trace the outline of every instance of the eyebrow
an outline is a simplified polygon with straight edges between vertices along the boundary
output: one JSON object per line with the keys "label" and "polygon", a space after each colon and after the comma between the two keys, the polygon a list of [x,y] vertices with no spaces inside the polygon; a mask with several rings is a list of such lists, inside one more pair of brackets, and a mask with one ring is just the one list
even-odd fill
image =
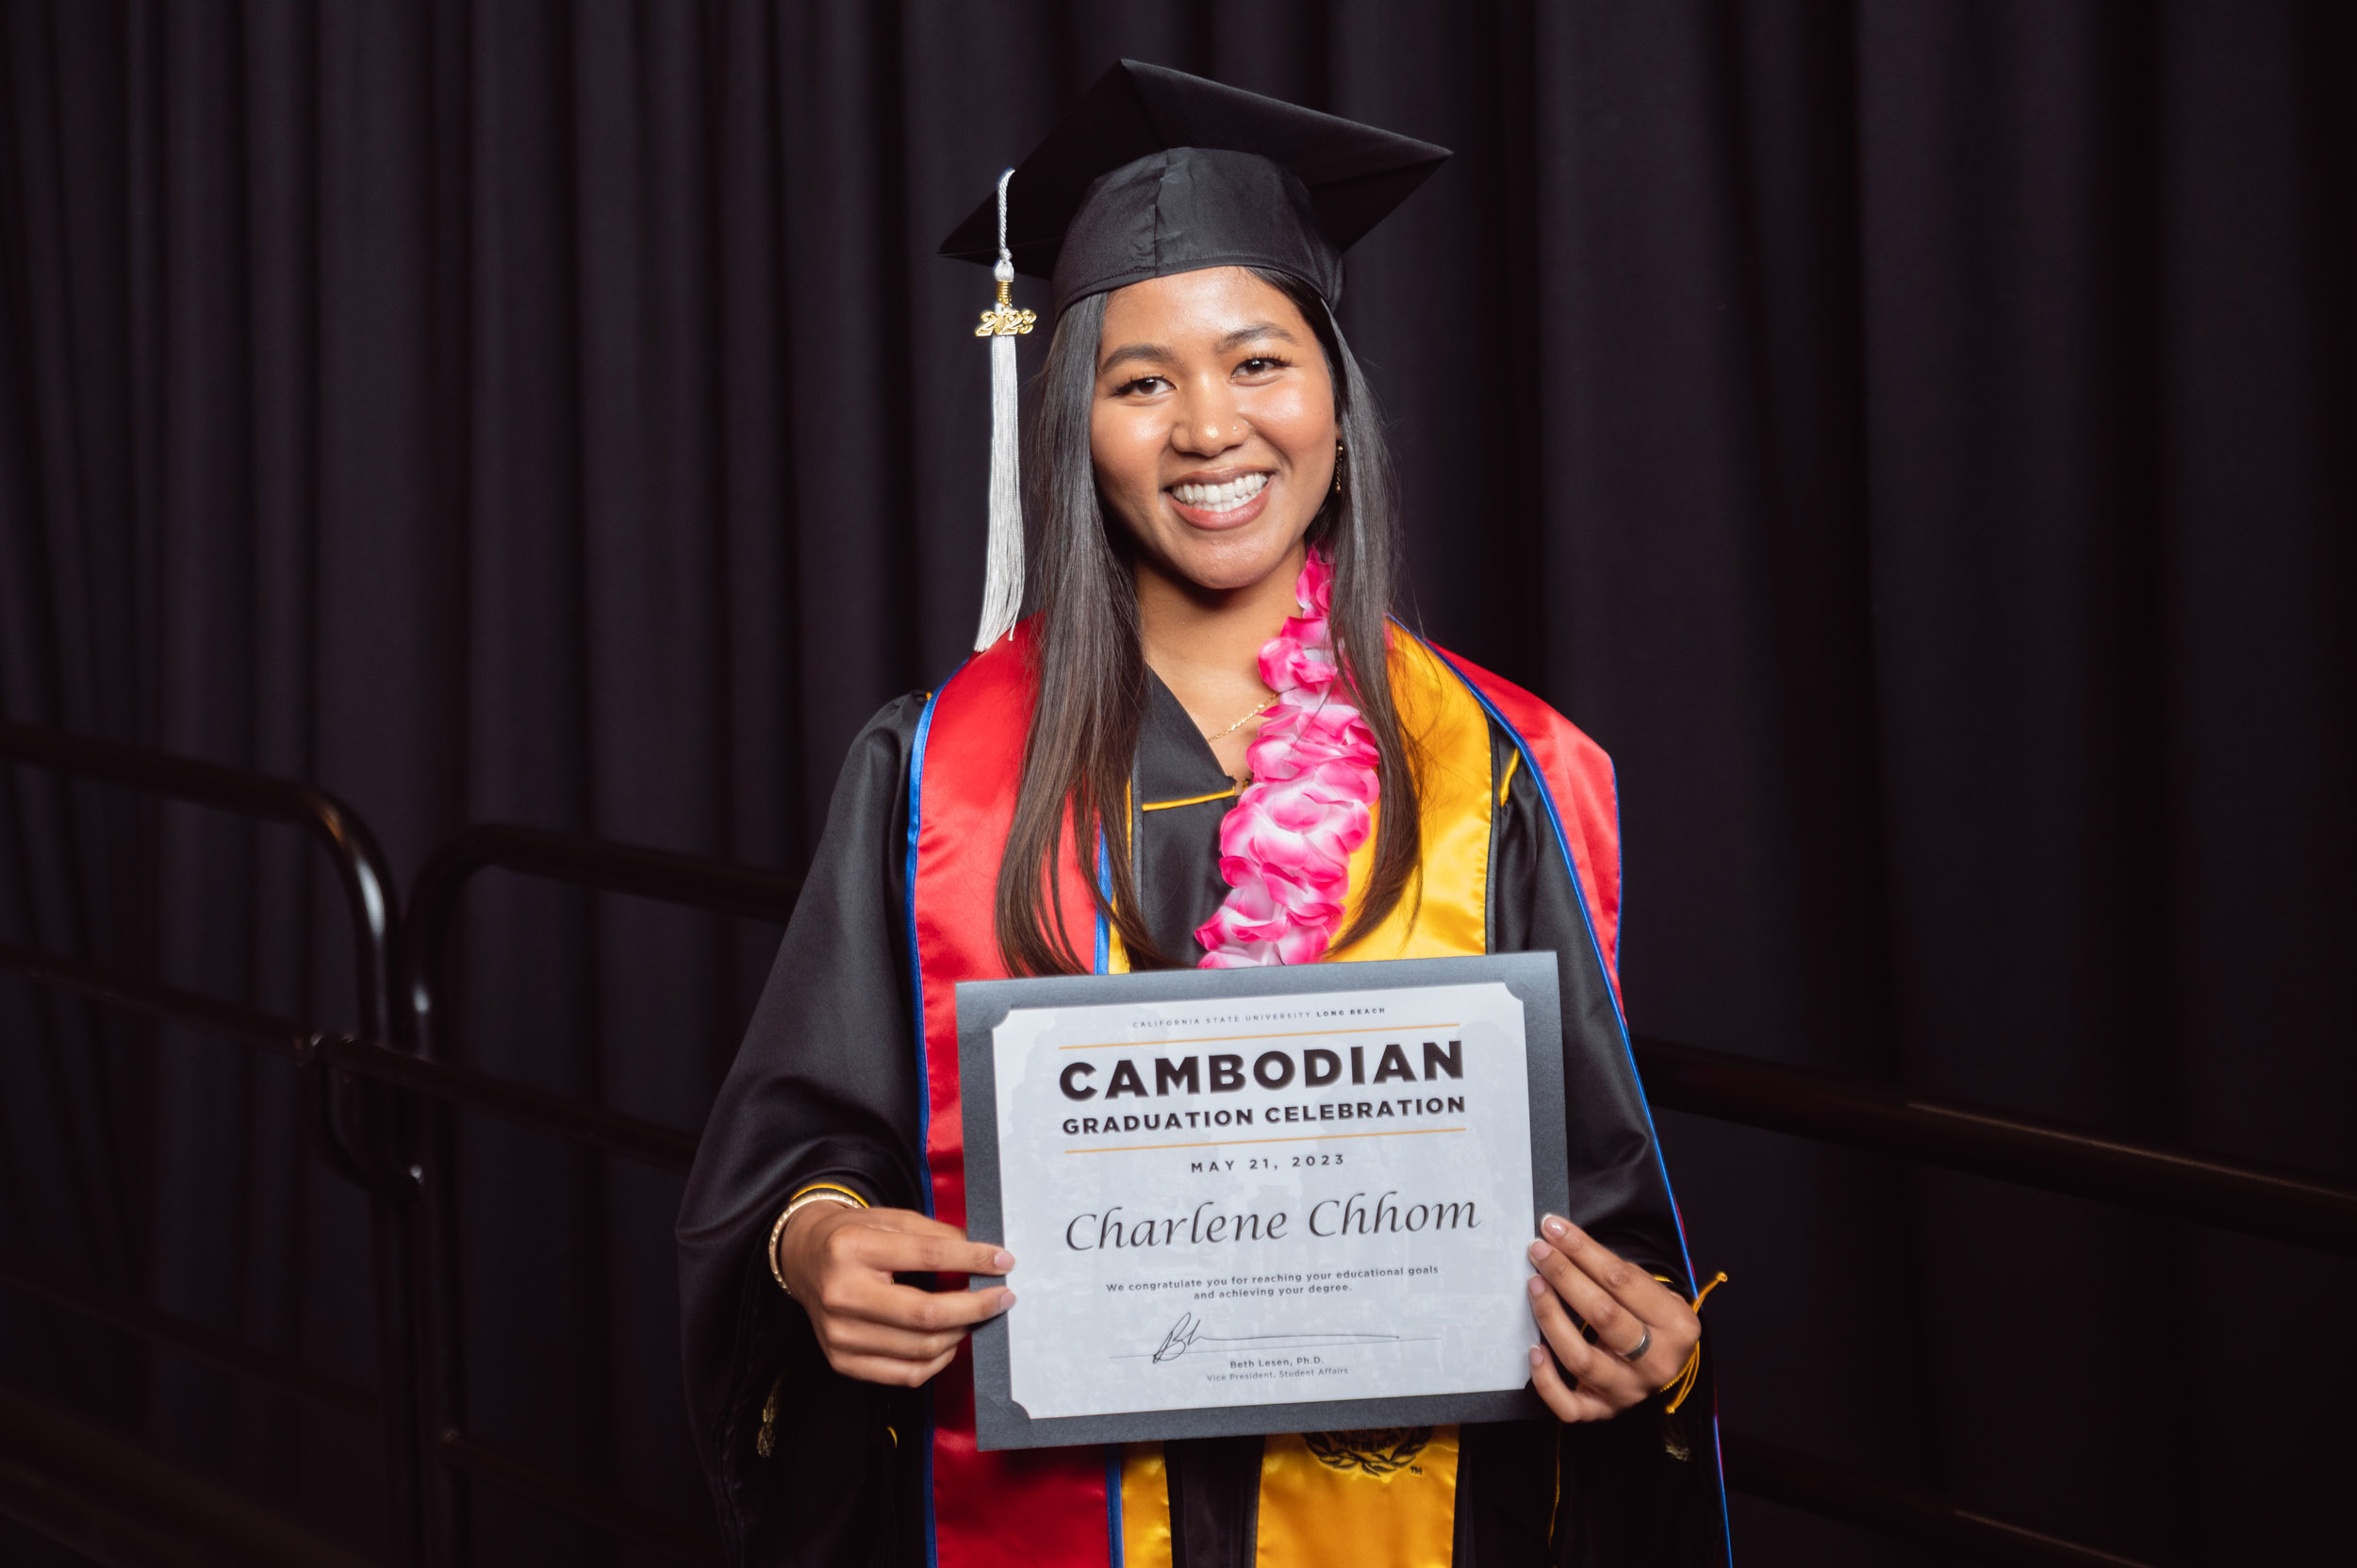
{"label": "eyebrow", "polygon": [[1171,350],[1162,345],[1148,343],[1131,343],[1115,349],[1102,358],[1099,365],[1100,375],[1128,361],[1144,361],[1151,363],[1166,363],[1175,357]]}
{"label": "eyebrow", "polygon": [[[1166,363],[1178,357],[1168,346],[1153,343],[1131,343],[1116,348],[1103,357],[1099,365],[1100,376],[1125,362]],[[1227,353],[1243,344],[1262,338],[1276,338],[1290,343],[1298,342],[1294,336],[1279,324],[1264,322],[1239,327],[1222,336],[1215,344],[1215,352]]]}
{"label": "eyebrow", "polygon": [[1220,352],[1227,352],[1254,339],[1266,337],[1279,338],[1289,342],[1296,341],[1293,334],[1277,323],[1264,322],[1237,328],[1220,338],[1217,347]]}

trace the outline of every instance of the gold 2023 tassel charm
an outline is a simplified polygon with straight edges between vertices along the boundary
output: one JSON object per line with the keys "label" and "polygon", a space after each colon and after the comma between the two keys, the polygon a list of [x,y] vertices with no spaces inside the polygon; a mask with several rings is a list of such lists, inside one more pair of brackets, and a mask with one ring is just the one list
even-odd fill
{"label": "gold 2023 tassel charm", "polygon": [[1014,308],[1011,296],[1013,272],[1011,263],[1001,260],[997,280],[997,297],[994,307],[981,313],[974,334],[978,338],[1006,337],[1030,334],[1036,322],[1036,311]]}

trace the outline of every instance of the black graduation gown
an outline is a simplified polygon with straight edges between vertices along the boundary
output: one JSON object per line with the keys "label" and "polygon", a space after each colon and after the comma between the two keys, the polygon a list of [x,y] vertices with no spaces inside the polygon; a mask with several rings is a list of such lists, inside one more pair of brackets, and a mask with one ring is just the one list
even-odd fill
{"label": "black graduation gown", "polygon": [[[776,1216],[791,1194],[815,1181],[842,1182],[882,1208],[919,1206],[918,1080],[903,902],[910,753],[925,699],[915,694],[885,706],[854,741],[833,796],[827,826],[763,997],[709,1120],[678,1222],[685,1373],[693,1428],[734,1563],[922,1565],[924,1395],[849,1380],[828,1366],[804,1315],[771,1278],[765,1250]],[[1660,1395],[1604,1424],[1508,1423],[1461,1428],[1455,1561],[1482,1567],[1724,1563],[1727,1558],[1706,1349],[1702,1383],[1674,1415]],[[1569,1216],[1630,1261],[1679,1281],[1686,1278],[1675,1220],[1639,1091],[1616,1030],[1604,1038],[1612,1009],[1577,896],[1529,768],[1516,767],[1493,827],[1488,917],[1491,950],[1557,952],[1564,1004],[1568,1147],[1586,1152]],[[1177,1568],[1251,1568],[1261,1440],[1246,1438],[1171,1443],[1167,1454]],[[1217,868],[1217,827],[1231,801],[1216,800],[1132,817],[1142,915],[1164,953],[1200,955],[1191,934],[1226,896]],[[1188,800],[1230,784],[1176,698],[1153,680],[1131,778],[1137,802]],[[1493,777],[1503,774],[1513,744],[1492,719]]]}

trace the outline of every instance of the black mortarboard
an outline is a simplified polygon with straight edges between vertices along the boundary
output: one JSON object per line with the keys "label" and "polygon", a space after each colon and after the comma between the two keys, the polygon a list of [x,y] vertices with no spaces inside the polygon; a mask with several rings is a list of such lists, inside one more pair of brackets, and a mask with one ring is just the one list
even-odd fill
{"label": "black mortarboard", "polygon": [[[1048,137],[1013,172],[1004,233],[1015,272],[1052,279],[1053,306],[1059,313],[1075,299],[1147,278],[1220,265],[1262,266],[1300,278],[1334,305],[1341,289],[1340,256],[1417,189],[1450,153],[1444,148],[1154,65],[1124,59],[1109,69]],[[943,242],[942,255],[986,264],[1000,256],[997,203],[987,199]]]}
{"label": "black mortarboard", "polygon": [[1016,272],[1051,279],[1053,307],[1145,279],[1218,266],[1260,267],[1299,279],[1331,306],[1341,299],[1343,254],[1418,188],[1450,154],[1447,149],[1164,68],[1123,59],[1108,71],[1055,129],[943,243],[943,256],[993,264],[998,297],[974,332],[992,342],[993,430],[985,594],[976,649],[987,648],[1014,625],[1022,592],[1022,542],[1015,433],[1017,385],[1013,338],[1031,332],[1035,313],[1014,307],[1009,288]]}

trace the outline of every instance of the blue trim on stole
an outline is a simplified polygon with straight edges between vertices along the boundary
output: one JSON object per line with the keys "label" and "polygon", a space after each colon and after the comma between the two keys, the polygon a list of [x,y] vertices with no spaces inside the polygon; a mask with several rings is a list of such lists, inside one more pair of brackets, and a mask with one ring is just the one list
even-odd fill
{"label": "blue trim on stole", "polygon": [[[1110,1568],[1122,1568],[1125,1561],[1121,1486],[1122,1450],[1118,1444],[1105,1445],[1108,1544]],[[1094,960],[1094,972],[1100,975],[1110,972],[1110,923],[1102,906],[1096,911]],[[1101,831],[1097,841],[1096,874],[1098,889],[1110,900],[1111,891],[1109,848]]]}
{"label": "blue trim on stole", "polygon": [[1117,1444],[1106,1444],[1105,1449],[1109,1562],[1112,1568],[1122,1568],[1125,1561],[1121,1485],[1122,1470],[1122,1448]]}
{"label": "blue trim on stole", "polygon": [[[1606,962],[1572,850],[1550,786],[1522,734],[1466,675],[1427,643],[1426,649],[1446,667],[1513,742],[1535,784],[1558,841],[1590,941],[1601,966]],[[1697,1287],[1683,1224],[1632,1048],[1620,999],[1610,983],[1615,968],[1607,966],[1605,972],[1616,1025],[1652,1137],[1656,1164],[1672,1205],[1690,1300]],[[1728,1562],[1732,1565],[1732,1533],[1727,1503],[1722,1448],[1715,1402],[1710,1420],[1714,1461]],[[1616,857],[1618,849],[1617,768],[1615,778]],[[1616,928],[1615,960],[1619,944]]]}
{"label": "blue trim on stole", "polygon": [[[930,729],[937,706],[948,681],[924,704],[911,751],[904,871],[904,929],[913,997],[917,1082],[917,1157],[922,1212],[930,1218],[934,1215],[934,1197],[928,1152],[931,1111],[923,972],[917,939],[915,907],[918,843],[922,818],[922,785]],[[929,1568],[938,1568],[938,1548],[934,1499],[933,1456],[935,1425],[931,1386],[925,1390],[922,1438],[922,1494],[924,1500],[925,1560]]]}

